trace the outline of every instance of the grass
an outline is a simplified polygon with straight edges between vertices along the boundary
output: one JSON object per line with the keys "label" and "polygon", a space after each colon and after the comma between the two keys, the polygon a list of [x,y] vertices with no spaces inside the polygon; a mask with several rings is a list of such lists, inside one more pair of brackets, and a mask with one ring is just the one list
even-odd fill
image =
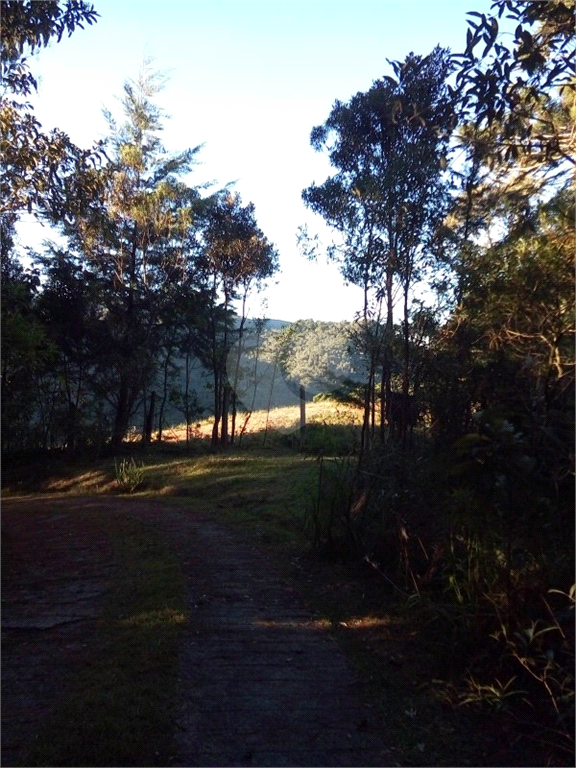
{"label": "grass", "polygon": [[317,468],[315,460],[290,451],[267,452],[261,449],[237,450],[228,453],[198,457],[192,461],[163,462],[147,467],[147,480],[166,501],[194,508],[200,507],[203,512],[232,527],[238,532],[263,543],[280,545],[284,544],[303,543],[303,511],[309,494],[315,482]]}
{"label": "grass", "polygon": [[150,528],[130,518],[118,518],[117,524],[111,531],[118,568],[112,582],[101,628],[90,649],[88,667],[75,677],[67,692],[49,715],[25,762],[28,766],[107,766],[130,765],[167,766],[172,755],[173,709],[176,690],[179,634],[185,620],[184,583],[179,566],[164,540]]}
{"label": "grass", "polygon": [[[253,443],[264,442],[264,436],[266,432],[266,442],[276,443],[279,436],[289,434],[298,429],[300,422],[300,411],[298,406],[287,406],[264,411],[256,411],[251,413],[239,411],[237,415],[237,432],[240,432],[247,418],[245,440]],[[362,423],[362,409],[350,404],[344,404],[333,401],[322,401],[306,403],[306,418],[307,424],[318,425],[360,427]],[[213,421],[209,418],[196,423],[193,428],[193,434],[200,439],[207,439],[211,437]],[[165,437],[170,441],[184,441],[186,437],[186,425],[178,425],[165,430]]]}

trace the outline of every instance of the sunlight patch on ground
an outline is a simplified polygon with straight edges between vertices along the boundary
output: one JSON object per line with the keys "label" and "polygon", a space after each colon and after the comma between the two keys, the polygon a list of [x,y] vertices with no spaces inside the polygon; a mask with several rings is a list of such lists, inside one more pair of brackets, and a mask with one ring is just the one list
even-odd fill
{"label": "sunlight patch on ground", "polygon": [[366,616],[364,617],[359,617],[339,622],[339,626],[349,629],[366,629],[370,628],[390,626],[391,622],[390,617],[382,617]]}
{"label": "sunlight patch on ground", "polygon": [[146,612],[135,615],[121,621],[120,623],[122,626],[139,627],[151,627],[162,624],[170,624],[181,625],[186,622],[186,615],[182,612],[167,608],[165,609]]}
{"label": "sunlight patch on ground", "polygon": [[301,629],[326,630],[330,629],[331,624],[328,619],[317,619],[319,620],[299,621],[281,621],[259,620],[254,622],[253,626],[260,629]]}
{"label": "sunlight patch on ground", "polygon": [[73,478],[65,478],[52,480],[46,488],[51,492],[82,493],[89,491],[94,491],[99,492],[111,489],[115,484],[103,471],[90,471]]}

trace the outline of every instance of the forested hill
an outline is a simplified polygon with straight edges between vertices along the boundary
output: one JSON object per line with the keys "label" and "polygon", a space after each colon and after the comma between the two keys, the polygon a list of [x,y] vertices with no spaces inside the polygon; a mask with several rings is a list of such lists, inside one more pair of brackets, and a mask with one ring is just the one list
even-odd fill
{"label": "forested hill", "polygon": [[[291,325],[292,321],[288,321],[276,319],[266,319],[264,327],[268,330],[277,330],[285,327]],[[255,330],[258,319],[247,318],[246,325],[247,329],[251,330]]]}

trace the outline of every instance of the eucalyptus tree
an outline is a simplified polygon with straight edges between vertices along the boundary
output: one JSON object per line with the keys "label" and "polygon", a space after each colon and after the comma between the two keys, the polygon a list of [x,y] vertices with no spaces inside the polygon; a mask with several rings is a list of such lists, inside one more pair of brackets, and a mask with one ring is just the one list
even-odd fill
{"label": "eucalyptus tree", "polygon": [[[214,379],[214,421],[212,439],[214,444],[225,444],[234,439],[236,412],[236,399],[234,386],[237,381],[242,339],[246,316],[247,300],[252,290],[259,290],[267,279],[278,270],[278,256],[276,250],[257,225],[253,203],[243,206],[239,195],[223,191],[208,209],[203,230],[203,252],[199,262],[200,269],[211,292],[210,313],[209,317],[211,341],[208,358]],[[237,353],[230,362],[228,374],[226,368],[229,354],[234,341],[238,341]],[[234,303],[238,299],[241,305],[239,325],[237,325]],[[230,405],[232,418],[231,431],[229,435],[229,417]]]}
{"label": "eucalyptus tree", "polygon": [[99,277],[101,288],[101,321],[109,343],[97,363],[99,377],[114,413],[111,441],[118,445],[126,433],[132,413],[155,369],[157,356],[164,334],[163,313],[173,298],[186,273],[196,218],[202,203],[198,189],[189,187],[180,178],[192,170],[198,147],[174,155],[166,152],[160,141],[163,113],[154,100],[165,84],[163,77],[151,70],[150,62],[145,61],[136,80],[126,80],[122,100],[122,121],[117,122],[110,112],[104,112],[110,129],[104,146],[111,160],[106,166],[87,172],[96,178],[99,194],[66,216],[63,227],[71,246],[71,252],[84,261],[88,270]]}
{"label": "eucalyptus tree", "polygon": [[[574,31],[574,0],[517,3],[510,0],[494,0],[489,15],[471,11],[464,52],[454,55],[456,79],[452,92],[459,105],[460,118],[463,126],[456,139],[466,158],[461,175],[461,194],[456,206],[453,231],[460,238],[459,246],[462,256],[472,249],[470,240],[481,231],[487,235],[497,222],[501,233],[534,216],[541,201],[549,198],[572,180],[576,154],[576,111],[574,69],[575,38]],[[513,34],[502,28],[503,22],[509,25],[516,24]]]}
{"label": "eucalyptus tree", "polygon": [[[390,379],[393,330],[393,312],[397,288],[402,291],[405,346],[403,392],[408,396],[409,344],[409,297],[420,268],[425,264],[428,242],[446,214],[448,204],[444,174],[448,144],[455,122],[455,106],[445,83],[451,68],[449,51],[438,47],[425,57],[410,54],[404,62],[391,62],[395,77],[386,76],[374,82],[368,92],[356,94],[347,104],[336,101],[326,122],[314,128],[311,135],[312,146],[319,151],[326,151],[336,173],[319,186],[314,184],[303,192],[303,199],[310,208],[321,215],[340,235],[340,243],[333,253],[340,261],[342,273],[347,280],[364,288],[364,321],[369,327],[369,294],[375,295],[377,307],[384,301],[385,337],[375,339],[369,376],[373,381],[384,341],[382,388],[390,402]],[[369,382],[366,405],[366,419],[370,410],[371,386]],[[378,309],[376,319],[379,327],[380,314]]]}
{"label": "eucalyptus tree", "polygon": [[[565,366],[567,341],[573,334],[573,319],[565,299],[571,290],[572,256],[559,244],[573,241],[573,222],[566,213],[572,192],[575,157],[574,0],[518,3],[494,0],[490,14],[471,12],[465,52],[454,57],[457,75],[454,95],[460,96],[460,115],[465,122],[456,139],[467,156],[462,176],[462,189],[451,218],[452,265],[456,277],[453,323],[470,329],[477,342],[469,348],[469,355],[478,354],[486,339],[491,338],[490,351],[498,350],[503,372],[509,368],[509,387],[516,397],[496,394],[501,384],[484,382],[482,401],[524,401],[525,408],[535,416],[545,399],[544,391],[555,382],[572,378],[571,365]],[[516,23],[513,35],[502,32],[502,21]],[[559,356],[559,364],[543,364],[547,357]]]}

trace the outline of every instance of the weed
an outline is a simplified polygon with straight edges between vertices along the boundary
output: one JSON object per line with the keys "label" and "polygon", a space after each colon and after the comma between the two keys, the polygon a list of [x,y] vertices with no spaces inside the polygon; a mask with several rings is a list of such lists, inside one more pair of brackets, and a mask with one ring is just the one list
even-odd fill
{"label": "weed", "polygon": [[115,470],[115,480],[119,488],[124,492],[129,493],[133,493],[142,483],[144,475],[144,466],[142,462],[139,466],[132,456],[130,459],[123,459],[118,463],[116,458],[114,462]]}
{"label": "weed", "polygon": [[469,675],[466,681],[466,690],[460,694],[460,699],[459,703],[462,705],[471,704],[485,704],[498,710],[506,709],[510,698],[525,695],[528,691],[516,689],[512,687],[517,678],[514,676],[505,683],[500,682],[497,678],[490,684],[482,684],[471,675]]}

